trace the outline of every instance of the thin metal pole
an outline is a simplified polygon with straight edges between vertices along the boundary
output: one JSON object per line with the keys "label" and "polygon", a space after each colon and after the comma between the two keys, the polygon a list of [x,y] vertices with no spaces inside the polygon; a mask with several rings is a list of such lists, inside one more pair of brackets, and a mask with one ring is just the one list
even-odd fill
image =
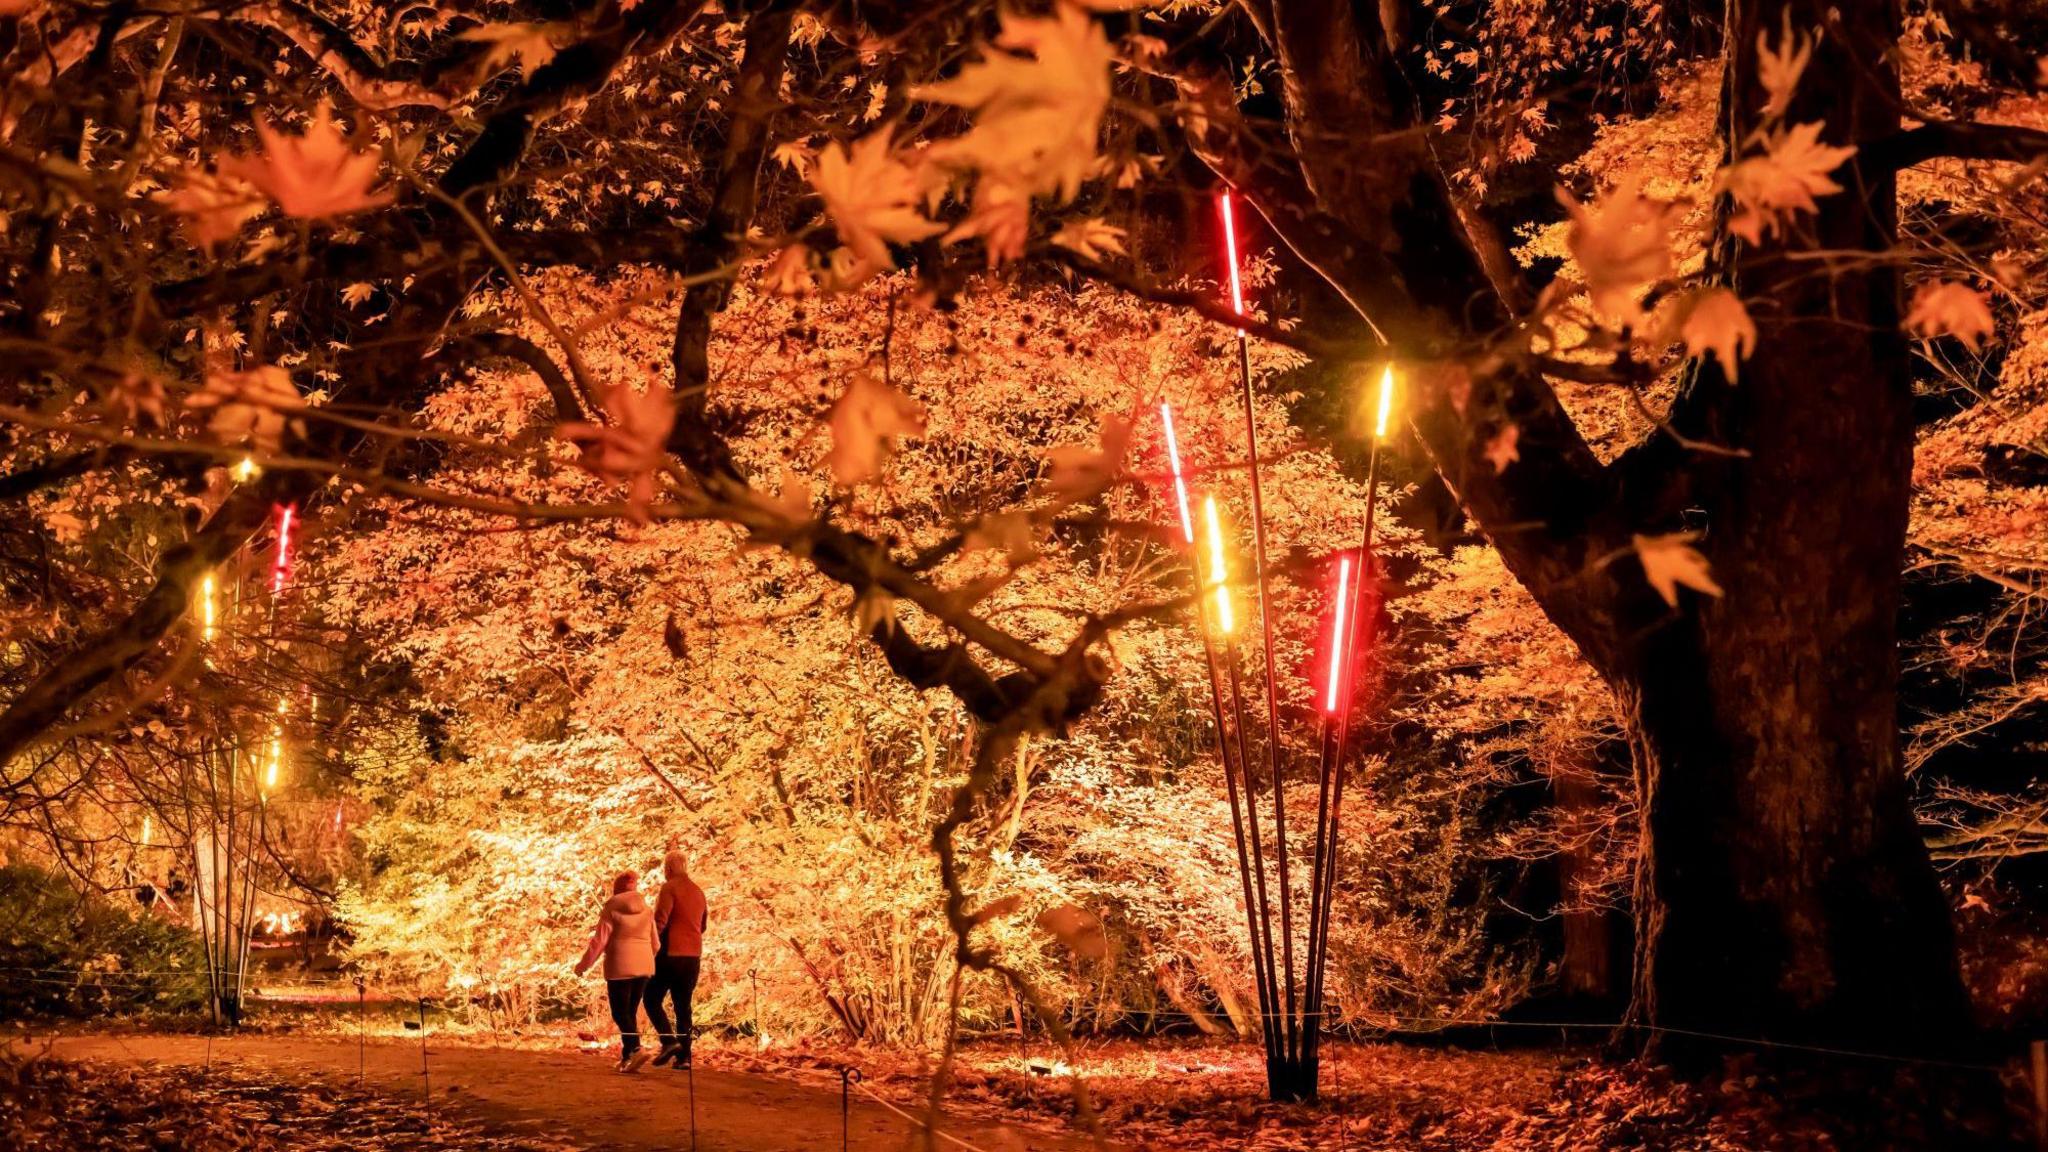
{"label": "thin metal pole", "polygon": [[[1246,845],[1247,835],[1256,843],[1258,832],[1255,822],[1247,830],[1239,795],[1238,777],[1233,770],[1229,750],[1229,734],[1225,724],[1220,676],[1213,637],[1210,631],[1206,601],[1196,571],[1198,619],[1203,632],[1203,645],[1217,749],[1226,780],[1238,866],[1245,903],[1260,1017],[1259,1024],[1262,1042],[1269,1032],[1269,1018],[1273,1010],[1272,993],[1266,961],[1270,949],[1261,948],[1258,926],[1263,919],[1260,908],[1255,902],[1251,865]],[[1244,768],[1241,755],[1238,770]]]}
{"label": "thin metal pole", "polygon": [[430,1087],[430,1073],[428,1059],[428,1044],[426,1015],[427,1001],[422,997],[418,1001],[418,1010],[421,1040],[423,1096],[423,1100],[430,1103],[431,1096]]}
{"label": "thin metal pole", "polygon": [[[188,765],[185,770],[185,802],[187,813],[187,835],[193,872],[192,885],[194,920],[202,942],[203,957],[207,970],[209,1019],[213,1028],[219,1028],[220,991],[214,945],[214,928],[207,919],[206,879],[209,874],[199,850],[198,839],[198,815],[191,794],[198,784]],[[201,762],[206,765],[210,787],[213,774],[210,739],[202,738],[199,751]],[[208,848],[211,853],[213,838],[209,831]]]}
{"label": "thin metal pole", "polygon": [[685,1065],[688,1087],[690,1131],[690,1144],[691,1152],[696,1152],[697,1146],[697,1114],[694,1090],[694,1065]]}
{"label": "thin metal pole", "polygon": [[1251,829],[1254,873],[1258,895],[1258,929],[1263,936],[1266,977],[1272,1001],[1263,1031],[1269,1064],[1279,1059],[1284,1049],[1284,1018],[1280,1031],[1270,1027],[1270,1021],[1281,1016],[1279,975],[1275,967],[1275,951],[1272,936],[1270,891],[1266,877],[1262,838],[1258,833],[1256,797],[1250,772],[1250,759],[1245,732],[1245,710],[1237,649],[1234,643],[1226,643],[1225,653],[1230,693],[1237,722],[1235,734],[1240,766],[1244,772],[1243,789],[1248,824]]}
{"label": "thin metal pole", "polygon": [[1317,812],[1310,884],[1309,923],[1303,1009],[1303,1028],[1311,1036],[1304,1048],[1312,1054],[1314,1048],[1313,1035],[1320,1031],[1319,1003],[1316,998],[1321,970],[1319,963],[1319,927],[1322,922],[1322,911],[1328,898],[1325,882],[1325,863],[1331,847],[1329,821],[1332,791],[1331,723],[1327,712],[1322,721],[1318,744],[1318,785]]}
{"label": "thin metal pole", "polygon": [[242,989],[246,986],[250,952],[253,941],[253,916],[258,858],[267,838],[267,797],[259,793],[259,804],[255,822],[255,838],[249,849],[244,878],[244,895],[239,932],[242,942],[236,982],[238,1004],[242,999]]}
{"label": "thin metal pole", "polygon": [[[1260,1038],[1270,1060],[1272,1053],[1270,1024],[1274,997],[1269,963],[1270,947],[1261,947],[1261,927],[1269,919],[1254,892],[1251,863],[1245,840],[1251,838],[1256,851],[1258,832],[1255,818],[1248,818],[1239,797],[1238,772],[1245,771],[1247,798],[1251,787],[1242,753],[1234,769],[1230,753],[1231,729],[1225,719],[1217,649],[1218,633],[1210,618],[1206,583],[1202,576],[1188,491],[1182,470],[1170,405],[1162,403],[1161,414],[1173,479],[1176,504],[1181,523],[1204,658],[1217,754],[1225,777],[1242,892],[1247,916],[1247,936],[1254,972]],[[1227,595],[1219,550],[1214,576],[1219,595]],[[1242,704],[1237,708],[1239,741],[1242,750]]]}
{"label": "thin metal pole", "polygon": [[850,1083],[859,1081],[862,1077],[860,1069],[844,1066],[840,1070],[842,1085],[842,1152],[848,1152],[850,1141]]}
{"label": "thin metal pole", "polygon": [[1292,932],[1291,886],[1284,787],[1280,761],[1280,734],[1276,665],[1270,608],[1260,461],[1249,369],[1247,336],[1240,329],[1237,342],[1250,477],[1254,546],[1254,572],[1258,594],[1268,722],[1267,739],[1276,833],[1276,859],[1280,889],[1281,943],[1285,981],[1285,999],[1283,1021],[1284,1045],[1290,1059],[1298,1057],[1297,985]]}
{"label": "thin metal pole", "polygon": [[359,1089],[365,1085],[366,1071],[367,1022],[366,1009],[366,985],[362,977],[358,976],[355,981],[358,994],[359,1048],[359,1066],[358,1083]]}
{"label": "thin metal pole", "polygon": [[1358,580],[1352,589],[1343,653],[1345,658],[1340,674],[1344,679],[1339,692],[1333,759],[1331,763],[1332,791],[1329,819],[1330,849],[1324,864],[1328,874],[1322,880],[1325,893],[1319,924],[1313,929],[1318,951],[1313,959],[1315,1009],[1319,1024],[1323,999],[1330,910],[1333,900],[1344,781],[1343,766],[1348,740],[1360,635],[1366,635],[1363,621],[1364,589],[1377,573],[1374,543],[1381,436],[1376,430],[1369,450],[1367,504],[1363,519]]}

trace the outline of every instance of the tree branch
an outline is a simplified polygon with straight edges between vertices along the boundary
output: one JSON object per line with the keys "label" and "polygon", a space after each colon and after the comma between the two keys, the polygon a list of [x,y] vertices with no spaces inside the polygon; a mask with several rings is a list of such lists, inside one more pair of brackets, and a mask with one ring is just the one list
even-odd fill
{"label": "tree branch", "polygon": [[238,488],[199,532],[190,540],[168,551],[159,563],[155,583],[121,623],[77,647],[38,674],[35,680],[0,712],[0,764],[8,763],[62,718],[71,707],[144,657],[188,610],[200,582],[268,523],[274,500],[299,500],[311,486],[309,479],[289,472]]}
{"label": "tree branch", "polygon": [[49,486],[118,464],[132,458],[134,453],[123,447],[104,447],[57,458],[38,465],[0,476],[0,503],[16,500]]}
{"label": "tree branch", "polygon": [[2012,125],[1949,121],[1931,121],[1863,146],[1859,160],[1859,169],[1867,174],[1895,172],[1941,158],[2030,163],[2048,158],[2048,131]]}
{"label": "tree branch", "polygon": [[[780,94],[793,22],[792,5],[774,1],[748,15],[733,114],[726,133],[713,202],[685,264],[685,274],[703,272],[733,262],[752,220],[758,196],[759,173],[770,143],[768,124],[781,106]],[[679,410],[666,446],[688,469],[702,476],[740,476],[729,447],[705,425],[709,394],[709,350],[713,315],[723,310],[730,295],[730,280],[717,279],[686,287],[678,312],[670,356]]]}
{"label": "tree branch", "polygon": [[554,405],[558,422],[585,421],[589,418],[579,399],[574,385],[542,348],[525,338],[509,333],[492,331],[466,334],[457,342],[456,347],[467,345],[487,355],[515,360],[532,370],[546,388]]}

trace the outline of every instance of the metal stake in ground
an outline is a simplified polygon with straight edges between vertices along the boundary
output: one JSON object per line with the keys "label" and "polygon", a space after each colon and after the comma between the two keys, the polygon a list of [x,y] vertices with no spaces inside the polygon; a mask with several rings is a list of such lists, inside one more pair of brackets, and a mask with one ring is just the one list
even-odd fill
{"label": "metal stake in ground", "polygon": [[430,1103],[430,1077],[428,1061],[428,1050],[426,1016],[427,1004],[425,998],[420,998],[418,1002],[419,1026],[421,1037],[422,1067],[423,1100]]}
{"label": "metal stake in ground", "polygon": [[850,1141],[850,1084],[862,1080],[862,1075],[859,1069],[843,1065],[840,1070],[842,1085],[842,1152],[848,1152]]}
{"label": "metal stake in ground", "polygon": [[694,1091],[694,1065],[684,1064],[688,1087],[690,1134],[690,1146],[691,1152],[696,1152],[697,1146],[697,1116]]}
{"label": "metal stake in ground", "polygon": [[359,975],[354,982],[358,993],[359,1053],[359,1066],[358,1083],[359,1089],[364,1086],[366,1074],[367,1023],[366,1014],[366,983]]}

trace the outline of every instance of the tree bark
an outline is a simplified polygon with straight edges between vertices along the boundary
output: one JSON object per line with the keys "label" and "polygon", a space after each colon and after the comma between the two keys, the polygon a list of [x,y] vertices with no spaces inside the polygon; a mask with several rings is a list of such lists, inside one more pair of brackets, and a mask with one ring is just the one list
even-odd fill
{"label": "tree bark", "polygon": [[[1557,858],[1559,895],[1565,909],[1561,914],[1562,951],[1558,981],[1567,998],[1602,1002],[1615,992],[1611,968],[1612,935],[1608,909],[1571,906],[1580,887],[1598,871],[1593,848],[1584,844],[1569,847]],[[1601,804],[1600,791],[1589,777],[1592,765],[1576,762],[1553,774],[1553,798],[1569,826],[1574,819],[1597,814]]]}
{"label": "tree bark", "polygon": [[[1650,635],[1616,684],[1632,723],[1645,813],[1635,991],[1640,1018],[1660,1026],[1891,1049],[1940,1047],[1960,1036],[1967,1014],[1947,913],[1904,789],[1897,716],[1897,626],[1914,437],[1907,347],[1900,331],[1898,264],[1883,258],[1897,240],[1893,179],[1852,160],[1799,243],[1824,251],[1871,254],[1831,261],[1826,276],[1770,247],[1723,243],[1736,291],[1754,302],[1760,340],[1737,385],[1702,371],[1681,401],[1679,419],[1747,455],[1699,471],[1691,491],[1705,515],[1704,549],[1726,593]],[[1831,141],[1865,143],[1897,132],[1897,3],[1876,1],[1832,10],[1819,0],[1731,5],[1726,118],[1742,140],[1761,118],[1755,47],[1760,31],[1777,38],[1787,6],[1795,29],[1825,28],[1787,122],[1826,121]]]}

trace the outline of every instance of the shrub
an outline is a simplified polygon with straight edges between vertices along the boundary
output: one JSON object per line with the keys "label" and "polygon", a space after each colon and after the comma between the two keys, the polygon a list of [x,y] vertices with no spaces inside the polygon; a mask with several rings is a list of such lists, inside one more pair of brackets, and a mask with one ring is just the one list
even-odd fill
{"label": "shrub", "polygon": [[0,1020],[42,1015],[91,1016],[147,1010],[178,1011],[199,1007],[205,1000],[205,966],[199,940],[191,931],[150,915],[138,915],[102,895],[78,892],[60,876],[31,866],[18,864],[0,868]]}

